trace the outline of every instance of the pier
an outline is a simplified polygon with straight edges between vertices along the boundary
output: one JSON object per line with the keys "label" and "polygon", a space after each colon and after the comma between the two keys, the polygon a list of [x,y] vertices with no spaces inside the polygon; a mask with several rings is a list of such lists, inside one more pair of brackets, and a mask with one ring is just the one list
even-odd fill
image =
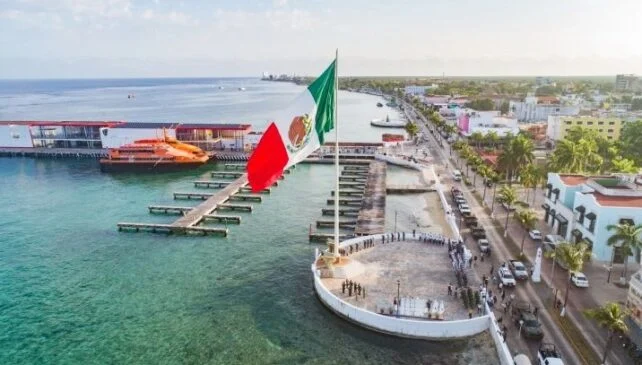
{"label": "pier", "polygon": [[[356,217],[359,213],[359,209],[357,208],[340,208],[339,211],[339,215],[342,216],[352,216]],[[322,211],[322,215],[327,216],[334,216],[335,211],[334,208],[323,208]]]}
{"label": "pier", "polygon": [[227,236],[228,232],[228,228],[198,227],[189,226],[187,227],[177,227],[170,224],[158,224],[136,223],[118,223],[117,226],[119,231],[130,231],[138,232],[142,231],[156,233],[175,234],[173,233],[199,235],[218,235]]}
{"label": "pier", "polygon": [[216,214],[209,214],[203,216],[204,221],[205,220],[211,220],[219,222],[236,224],[240,224],[241,222],[241,217],[239,216],[220,215]]}
{"label": "pier", "polygon": [[437,190],[433,187],[421,186],[410,185],[406,186],[394,185],[390,185],[392,186],[387,186],[386,191],[389,194],[415,194],[420,193],[433,192]]}
{"label": "pier", "polygon": [[[334,219],[328,219],[324,220],[322,219],[316,221],[316,227],[319,228],[333,228],[334,226]],[[342,228],[350,228],[354,229],[355,226],[357,222],[356,219],[352,219],[354,220],[340,220],[339,223],[339,227]]]}
{"label": "pier", "polygon": [[154,214],[179,214],[181,215],[194,209],[193,207],[170,206],[166,206],[150,205],[149,207],[148,205],[149,213]]}
{"label": "pier", "polygon": [[361,208],[358,215],[355,231],[355,235],[369,235],[383,233],[385,228],[385,224],[386,186],[386,162],[376,161],[370,164],[367,182],[364,191],[364,196],[361,202]]}
{"label": "pier", "polygon": [[[345,196],[362,197],[364,193],[363,190],[340,190],[339,192],[339,196]],[[335,192],[334,189],[331,193],[332,196],[335,196]]]}
{"label": "pier", "polygon": [[223,166],[225,166],[225,170],[245,170],[246,168],[246,164],[239,164],[227,163]]}
{"label": "pier", "polygon": [[340,188],[357,188],[361,189],[365,188],[365,182],[340,182],[339,185]]}
{"label": "pier", "polygon": [[[339,198],[338,204],[341,206],[341,205],[360,206],[362,202],[363,198]],[[330,205],[334,205],[335,200],[336,199],[332,198],[327,200],[327,204]]]}
{"label": "pier", "polygon": [[[330,240],[334,241],[334,234],[332,233],[321,233],[315,232],[309,234],[309,241],[312,242],[325,243],[329,241]],[[340,234],[339,236],[339,240],[341,241],[347,239],[348,236],[345,234]]]}
{"label": "pier", "polygon": [[190,200],[206,200],[213,196],[215,194],[211,193],[200,193],[180,192],[174,192],[173,195],[175,200],[183,199]]}
{"label": "pier", "polygon": [[222,188],[230,184],[232,182],[228,181],[214,181],[200,180],[198,181],[194,181],[194,187],[199,188]]}
{"label": "pier", "polygon": [[365,183],[367,179],[367,177],[365,176],[340,176],[339,179],[340,182],[358,182]]}
{"label": "pier", "polygon": [[262,202],[262,196],[254,194],[237,194],[230,196],[230,201],[234,200],[247,201]]}
{"label": "pier", "polygon": [[252,212],[253,208],[253,206],[252,205],[238,204],[231,204],[223,203],[218,205],[218,208],[222,209],[235,210],[239,210],[243,211]]}
{"label": "pier", "polygon": [[243,172],[223,171],[214,171],[209,173],[211,177],[228,178],[234,178],[232,179],[238,178],[244,175],[244,173]]}

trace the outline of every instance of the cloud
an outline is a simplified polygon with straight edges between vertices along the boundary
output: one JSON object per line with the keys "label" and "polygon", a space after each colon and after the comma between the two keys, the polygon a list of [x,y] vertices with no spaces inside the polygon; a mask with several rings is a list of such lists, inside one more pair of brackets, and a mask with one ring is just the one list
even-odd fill
{"label": "cloud", "polygon": [[288,10],[271,10],[263,12],[258,12],[238,10],[231,11],[219,9],[214,12],[215,23],[219,30],[240,29],[245,29],[249,27],[257,31],[264,29],[291,30],[307,30],[312,29],[317,26],[319,22],[309,11],[296,9]]}
{"label": "cloud", "polygon": [[179,25],[186,26],[195,26],[199,24],[198,20],[193,18],[191,15],[181,12],[176,11],[164,12],[166,13],[157,12],[151,9],[147,9],[141,13],[140,17],[144,20],[149,21],[153,21],[158,23],[167,24]]}
{"label": "cloud", "polygon": [[58,14],[46,12],[34,12],[30,13],[14,9],[0,11],[0,19],[4,19],[15,22],[30,28],[38,28],[59,30],[63,28],[63,20]]}
{"label": "cloud", "polygon": [[279,8],[287,6],[288,0],[273,0],[273,5],[275,8]]}

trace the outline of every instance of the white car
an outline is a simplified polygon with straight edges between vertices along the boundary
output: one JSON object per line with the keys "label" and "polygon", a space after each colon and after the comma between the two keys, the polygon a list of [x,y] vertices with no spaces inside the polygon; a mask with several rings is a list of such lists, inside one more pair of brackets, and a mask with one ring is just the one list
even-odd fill
{"label": "white car", "polygon": [[532,240],[537,241],[541,241],[542,239],[542,235],[540,231],[535,229],[530,231],[529,230],[529,235]]}
{"label": "white car", "polygon": [[585,288],[589,287],[589,283],[588,280],[584,274],[580,272],[572,272],[571,275],[571,280],[574,285],[579,288]]}
{"label": "white car", "polygon": [[507,267],[503,267],[497,270],[497,275],[500,282],[501,282],[504,287],[514,287],[516,284],[515,278]]}
{"label": "white car", "polygon": [[468,204],[466,203],[461,203],[458,205],[458,209],[461,211],[465,209],[468,210],[470,210],[470,208]]}
{"label": "white car", "polygon": [[490,244],[488,240],[486,239],[479,239],[478,241],[478,245],[481,252],[486,252],[489,250],[490,246]]}

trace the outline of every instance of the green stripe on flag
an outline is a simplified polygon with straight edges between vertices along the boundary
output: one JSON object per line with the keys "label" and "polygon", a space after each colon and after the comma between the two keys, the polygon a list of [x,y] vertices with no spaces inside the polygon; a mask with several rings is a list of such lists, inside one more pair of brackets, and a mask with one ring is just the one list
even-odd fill
{"label": "green stripe on flag", "polygon": [[319,140],[320,144],[324,144],[324,134],[333,129],[335,125],[334,115],[335,107],[335,93],[337,92],[335,88],[335,71],[336,59],[308,88],[317,105],[317,110],[315,120],[315,127]]}

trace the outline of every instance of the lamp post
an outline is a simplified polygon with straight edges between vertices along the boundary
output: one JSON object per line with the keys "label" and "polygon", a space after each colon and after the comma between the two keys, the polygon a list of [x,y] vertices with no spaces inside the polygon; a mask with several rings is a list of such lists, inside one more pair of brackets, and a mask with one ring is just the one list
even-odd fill
{"label": "lamp post", "polygon": [[520,319],[519,324],[520,324],[519,331],[519,336],[521,337],[522,326],[524,322],[524,320]]}
{"label": "lamp post", "polygon": [[400,280],[397,280],[398,293],[397,298],[397,315],[399,315],[400,305]]}
{"label": "lamp post", "polygon": [[395,219],[394,228],[394,232],[397,232],[397,218],[398,212],[399,211],[395,210]]}

